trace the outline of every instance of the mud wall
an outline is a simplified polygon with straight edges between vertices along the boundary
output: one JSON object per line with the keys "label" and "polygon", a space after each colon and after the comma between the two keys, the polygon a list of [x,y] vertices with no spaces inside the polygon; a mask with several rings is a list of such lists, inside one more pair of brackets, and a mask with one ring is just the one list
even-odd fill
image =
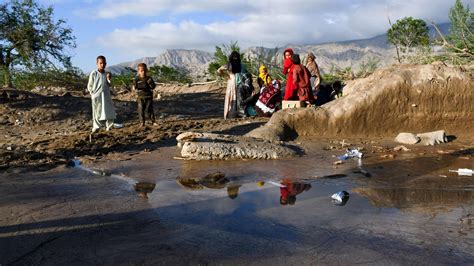
{"label": "mud wall", "polygon": [[273,140],[285,140],[300,136],[345,136],[350,137],[377,136],[394,136],[400,132],[423,132],[444,129],[449,135],[471,135],[474,130],[474,85],[473,78],[470,74],[457,69],[439,65],[401,65],[378,70],[369,77],[349,82],[344,89],[345,96],[317,108],[289,109],[277,112],[266,125],[249,133],[249,136]]}

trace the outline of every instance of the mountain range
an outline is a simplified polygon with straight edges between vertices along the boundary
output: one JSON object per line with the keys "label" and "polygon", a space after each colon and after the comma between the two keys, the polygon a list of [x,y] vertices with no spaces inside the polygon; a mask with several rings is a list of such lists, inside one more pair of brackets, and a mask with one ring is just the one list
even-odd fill
{"label": "mountain range", "polygon": [[[242,51],[246,57],[253,59],[264,58],[266,62],[280,65],[283,59],[283,52],[287,47],[291,47],[295,53],[299,53],[302,58],[311,51],[316,57],[316,60],[322,72],[329,72],[333,69],[343,69],[350,66],[354,71],[360,69],[362,65],[370,62],[375,63],[380,67],[392,64],[396,61],[396,51],[393,45],[388,43],[386,33],[372,38],[356,40],[326,43],[310,45],[301,45],[289,44],[284,47],[280,48],[250,47]],[[208,77],[207,70],[209,64],[213,59],[213,54],[205,51],[195,50],[173,49],[168,49],[163,53],[155,57],[147,57],[128,62],[122,63],[108,67],[108,70],[114,74],[124,74],[130,72],[129,68],[136,69],[138,63],[144,62],[150,67],[156,65],[164,65],[186,71],[194,80],[203,80]],[[437,25],[443,34],[447,34],[449,31],[450,23]],[[433,27],[430,27],[430,37],[436,36]]]}

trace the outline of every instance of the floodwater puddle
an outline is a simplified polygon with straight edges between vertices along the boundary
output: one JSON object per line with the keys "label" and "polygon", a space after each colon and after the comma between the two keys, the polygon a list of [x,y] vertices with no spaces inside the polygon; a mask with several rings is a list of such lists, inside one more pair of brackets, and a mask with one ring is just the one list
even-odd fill
{"label": "floodwater puddle", "polygon": [[[63,209],[56,212],[48,210],[47,222],[37,222],[38,217],[20,226],[3,226],[4,241],[8,240],[11,250],[34,238],[27,230],[40,230],[49,226],[61,233],[62,242],[48,244],[54,252],[68,247],[69,240],[73,244],[77,257],[90,262],[86,254],[99,253],[105,264],[121,262],[160,262],[163,257],[170,263],[185,264],[191,262],[225,264],[328,264],[351,263],[404,264],[409,263],[474,264],[474,183],[472,178],[450,173],[449,169],[466,168],[466,161],[448,154],[425,156],[400,155],[393,159],[382,159],[378,156],[366,156],[361,161],[349,159],[336,166],[331,163],[337,159],[329,152],[308,152],[306,156],[281,160],[257,161],[194,161],[172,160],[178,151],[171,147],[123,161],[104,161],[91,165],[89,169],[107,169],[98,171],[68,169],[66,174],[75,178],[57,178],[40,186],[32,181],[31,190],[38,194],[37,201],[58,202],[56,197],[65,197]],[[342,204],[333,201],[331,195],[346,190],[349,195]],[[9,235],[18,228],[23,228],[24,237],[17,240]],[[16,206],[21,194],[11,194],[7,203]],[[84,228],[60,232],[72,226]],[[53,238],[53,233],[43,233]],[[140,253],[139,259],[132,255]]]}
{"label": "floodwater puddle", "polygon": [[[156,183],[154,191],[148,194],[149,209],[168,224],[182,226],[187,240],[203,243],[200,251],[213,257],[212,243],[221,243],[230,237],[239,244],[238,251],[224,249],[218,257],[235,259],[234,255],[257,256],[261,253],[279,255],[283,249],[288,256],[299,254],[310,256],[316,247],[335,256],[341,250],[360,258],[364,252],[371,256],[387,255],[390,261],[406,261],[396,259],[396,254],[409,253],[415,263],[429,252],[438,251],[431,260],[474,262],[474,227],[472,223],[474,192],[472,180],[459,178],[447,170],[463,164],[454,156],[447,155],[425,156],[400,156],[395,160],[382,160],[375,156],[357,160],[348,160],[336,167],[331,163],[334,158],[327,155],[310,155],[299,158],[273,161],[194,161],[168,160],[158,156],[136,163],[128,161],[123,164],[111,166],[126,172],[128,176],[139,176],[143,179]],[[346,191],[351,195],[336,205],[330,196],[340,191]],[[149,164],[151,160],[154,166],[146,171],[142,164]],[[183,235],[171,235],[171,239],[181,239]],[[274,244],[260,245],[264,239]],[[248,245],[255,249],[246,249]]]}

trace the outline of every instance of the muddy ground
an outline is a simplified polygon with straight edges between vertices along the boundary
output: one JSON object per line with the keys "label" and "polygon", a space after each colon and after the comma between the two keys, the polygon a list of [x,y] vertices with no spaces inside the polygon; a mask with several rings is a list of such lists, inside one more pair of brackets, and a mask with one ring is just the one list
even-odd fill
{"label": "muddy ground", "polygon": [[0,155],[0,170],[9,172],[38,171],[47,170],[65,163],[72,158],[79,157],[86,161],[100,158],[110,153],[151,151],[164,146],[174,146],[176,142],[175,137],[184,131],[209,132],[216,131],[233,134],[243,134],[269,120],[265,118],[222,120],[223,108],[224,87],[217,84],[192,87],[171,85],[158,86],[154,106],[158,124],[154,126],[150,124],[144,129],[139,126],[135,93],[121,92],[113,97],[118,117],[116,121],[124,124],[124,128],[104,131],[91,135],[91,106],[90,99],[84,92],[68,92],[63,90],[31,92],[16,90],[4,90],[0,92]]}
{"label": "muddy ground", "polygon": [[[449,143],[433,147],[411,146],[397,149],[392,136],[381,138],[325,138],[301,137],[290,142],[304,149],[304,156],[278,160],[193,161],[173,160],[179,154],[174,137],[185,131],[218,132],[232,134],[244,134],[268,121],[264,118],[223,120],[223,85],[185,87],[159,86],[154,108],[160,125],[140,129],[133,93],[120,93],[114,97],[119,122],[124,123],[124,128],[100,132],[91,136],[91,100],[81,92],[50,91],[44,92],[2,91],[0,102],[0,179],[0,264],[26,265],[91,264],[257,264],[356,264],[474,264],[473,187],[473,177],[462,177],[448,170],[473,166],[474,144],[473,137],[460,136]],[[129,181],[64,167],[69,160],[77,157],[86,165],[130,178],[131,182],[154,182],[157,188],[146,199],[137,195]],[[284,206],[279,204],[280,190],[267,181],[278,181],[288,177],[299,182],[311,182],[313,188],[300,194],[295,204]],[[216,171],[224,172],[229,181],[225,186],[192,191],[179,186],[176,179],[201,177]],[[354,160],[339,162],[336,157],[352,146],[363,148],[364,158],[362,167]],[[330,199],[330,194],[343,189],[352,193],[346,206],[335,206]],[[238,193],[229,194],[229,187],[237,188]],[[371,173],[370,177],[361,172],[362,168]]]}

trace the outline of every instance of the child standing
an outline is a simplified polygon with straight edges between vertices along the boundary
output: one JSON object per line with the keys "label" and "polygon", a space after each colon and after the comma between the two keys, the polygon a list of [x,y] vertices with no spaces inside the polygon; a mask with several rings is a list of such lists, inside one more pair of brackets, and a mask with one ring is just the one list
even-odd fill
{"label": "child standing", "polygon": [[138,76],[134,80],[134,87],[137,92],[137,100],[139,117],[142,127],[146,126],[145,125],[145,113],[147,114],[153,125],[156,125],[153,107],[153,91],[155,88],[155,83],[151,77],[147,76],[147,71],[148,71],[146,63],[141,63],[137,65],[137,70]]}
{"label": "child standing", "polygon": [[91,96],[92,106],[92,116],[93,124],[92,133],[97,132],[100,128],[104,127],[103,123],[105,120],[105,126],[108,131],[114,126],[114,119],[116,119],[116,115],[113,103],[111,98],[109,86],[109,82],[105,71],[106,63],[106,58],[101,55],[96,58],[97,69],[91,72],[90,74],[87,88]]}

